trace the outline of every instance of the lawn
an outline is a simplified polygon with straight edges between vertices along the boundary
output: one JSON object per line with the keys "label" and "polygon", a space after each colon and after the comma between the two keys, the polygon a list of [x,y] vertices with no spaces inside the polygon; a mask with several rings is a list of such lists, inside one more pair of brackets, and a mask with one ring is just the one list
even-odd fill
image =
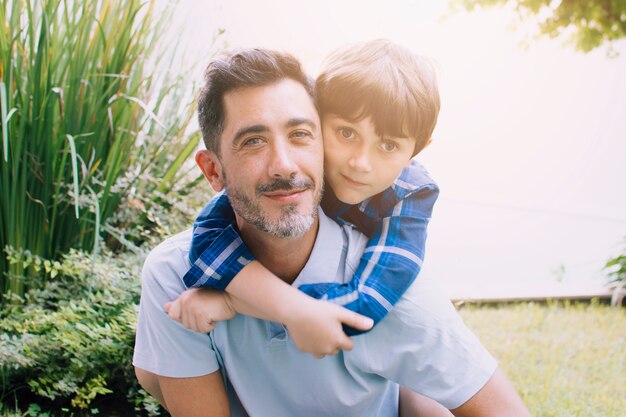
{"label": "lawn", "polygon": [[460,312],[468,326],[476,332],[486,346],[500,362],[500,366],[511,379],[535,417],[566,417],[585,416],[620,417],[626,415],[626,310],[596,303],[550,303],[546,304],[523,303],[493,306],[462,306]]}

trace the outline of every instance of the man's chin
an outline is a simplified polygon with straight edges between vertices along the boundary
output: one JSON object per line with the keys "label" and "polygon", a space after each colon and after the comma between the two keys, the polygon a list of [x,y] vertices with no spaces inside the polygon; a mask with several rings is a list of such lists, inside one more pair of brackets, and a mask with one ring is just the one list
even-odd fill
{"label": "man's chin", "polygon": [[265,220],[261,228],[266,232],[278,237],[285,238],[296,238],[305,234],[313,225],[317,214],[317,210],[313,210],[312,207],[307,210],[303,210],[301,206],[295,206],[285,207],[278,213],[274,213],[264,216]]}

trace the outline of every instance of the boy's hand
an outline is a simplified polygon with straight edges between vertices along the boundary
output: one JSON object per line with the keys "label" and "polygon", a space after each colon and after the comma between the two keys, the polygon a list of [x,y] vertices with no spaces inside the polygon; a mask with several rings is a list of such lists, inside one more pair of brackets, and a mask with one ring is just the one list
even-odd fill
{"label": "boy's hand", "polygon": [[213,330],[216,322],[231,319],[236,313],[232,307],[228,295],[222,292],[210,289],[203,289],[193,288],[185,291],[175,300],[164,305],[164,309],[170,318],[183,324],[183,326],[191,330],[205,333]]}
{"label": "boy's hand", "polygon": [[329,302],[311,299],[304,304],[300,304],[286,324],[290,336],[294,341],[297,348],[303,352],[311,354],[317,358],[322,358],[327,355],[335,355],[341,350],[351,350],[354,342],[343,331],[342,324],[361,330],[369,330],[373,325],[373,320],[335,304]]}

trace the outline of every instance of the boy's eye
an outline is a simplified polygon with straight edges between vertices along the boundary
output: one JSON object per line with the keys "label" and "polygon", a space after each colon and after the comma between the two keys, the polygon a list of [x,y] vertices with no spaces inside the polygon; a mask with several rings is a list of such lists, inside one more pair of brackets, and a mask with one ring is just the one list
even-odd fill
{"label": "boy's eye", "polygon": [[350,140],[355,139],[356,136],[355,131],[349,128],[341,127],[338,129],[338,132],[341,136],[342,138]]}
{"label": "boy's eye", "polygon": [[398,145],[394,142],[390,141],[385,141],[380,145],[383,151],[388,152],[392,152],[398,149]]}

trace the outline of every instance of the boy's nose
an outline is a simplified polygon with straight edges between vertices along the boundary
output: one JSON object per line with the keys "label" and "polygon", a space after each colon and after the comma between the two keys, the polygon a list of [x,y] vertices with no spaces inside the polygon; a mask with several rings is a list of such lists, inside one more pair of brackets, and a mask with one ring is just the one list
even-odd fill
{"label": "boy's nose", "polygon": [[361,172],[370,172],[372,169],[369,154],[367,150],[362,149],[352,155],[348,162],[349,166],[354,169]]}

